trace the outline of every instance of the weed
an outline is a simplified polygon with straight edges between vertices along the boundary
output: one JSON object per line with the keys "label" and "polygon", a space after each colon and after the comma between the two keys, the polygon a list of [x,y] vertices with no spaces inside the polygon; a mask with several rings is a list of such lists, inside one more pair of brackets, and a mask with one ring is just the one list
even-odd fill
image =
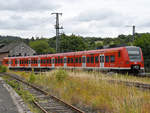
{"label": "weed", "polygon": [[7,72],[7,70],[8,70],[6,66],[0,65],[0,72]]}
{"label": "weed", "polygon": [[62,82],[68,77],[68,73],[64,70],[62,69],[60,69],[55,72],[55,77],[58,82]]}
{"label": "weed", "polygon": [[33,72],[30,74],[29,81],[31,83],[35,82],[35,74]]}
{"label": "weed", "polygon": [[78,72],[70,71],[66,71],[61,69],[59,70],[54,70],[51,72],[44,74],[36,75],[34,83],[37,85],[44,87],[48,91],[64,100],[71,104],[76,105],[81,107],[87,106],[90,108],[104,112],[115,113],[148,113],[150,110],[150,92],[148,91],[142,91],[134,87],[128,87],[122,84],[112,83],[108,83],[107,80],[112,79],[121,80],[125,80],[136,81],[134,80],[141,81],[146,81],[146,80],[142,78],[133,77],[127,76],[129,75],[123,76],[115,74],[111,76],[107,76],[101,73],[97,72],[84,72],[82,71]]}

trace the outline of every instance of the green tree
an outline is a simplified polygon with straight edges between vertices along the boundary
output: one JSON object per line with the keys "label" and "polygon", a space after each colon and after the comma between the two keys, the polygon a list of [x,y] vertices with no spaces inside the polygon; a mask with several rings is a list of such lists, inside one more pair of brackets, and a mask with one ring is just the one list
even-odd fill
{"label": "green tree", "polygon": [[61,34],[60,47],[61,52],[77,51],[81,51],[86,50],[88,46],[87,45],[84,40],[83,37],[79,36],[75,36],[75,35],[68,36],[64,34],[62,36]]}
{"label": "green tree", "polygon": [[143,53],[144,59],[150,59],[150,34],[148,33],[144,34],[142,34],[138,36],[136,36],[136,38],[134,42],[134,45],[137,46],[141,47]]}
{"label": "green tree", "polygon": [[29,44],[31,48],[32,47],[37,53],[38,54],[42,54],[45,53],[43,54],[50,53],[55,53],[55,50],[53,48],[49,47],[48,41],[45,39],[39,40],[39,39],[35,41],[31,41]]}

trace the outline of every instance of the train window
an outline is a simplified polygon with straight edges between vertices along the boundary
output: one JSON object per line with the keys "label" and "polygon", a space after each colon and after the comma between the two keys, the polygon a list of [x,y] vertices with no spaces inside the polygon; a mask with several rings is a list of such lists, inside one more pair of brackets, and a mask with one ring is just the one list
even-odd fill
{"label": "train window", "polygon": [[71,63],[73,63],[73,58],[71,58]]}
{"label": "train window", "polygon": [[57,64],[57,58],[55,58],[55,64]]}
{"label": "train window", "polygon": [[47,64],[49,64],[49,59],[47,59]]}
{"label": "train window", "polygon": [[108,63],[109,63],[109,56],[105,56],[105,62]]}
{"label": "train window", "polygon": [[81,61],[81,57],[79,57],[79,63],[83,62]]}
{"label": "train window", "polygon": [[92,56],[91,59],[91,63],[94,63],[94,56]]}
{"label": "train window", "polygon": [[59,57],[58,59],[58,63],[61,63],[61,59]]}
{"label": "train window", "polygon": [[30,60],[28,60],[29,65],[30,64]]}
{"label": "train window", "polygon": [[61,63],[63,63],[63,58],[61,58]]}
{"label": "train window", "polygon": [[49,60],[50,65],[52,62],[51,61],[51,57]]}
{"label": "train window", "polygon": [[55,60],[56,59],[51,60],[54,62],[52,62],[54,65]]}
{"label": "train window", "polygon": [[121,57],[121,52],[119,50],[118,55],[118,57]]}
{"label": "train window", "polygon": [[110,62],[115,62],[115,56],[110,56]]}
{"label": "train window", "polygon": [[86,57],[84,55],[82,58],[82,63],[86,63]]}
{"label": "train window", "polygon": [[5,61],[5,64],[8,64],[8,61]]}
{"label": "train window", "polygon": [[64,59],[64,63],[67,63],[67,59],[65,57]]}
{"label": "train window", "polygon": [[47,62],[47,60],[45,58],[44,61],[45,65]]}
{"label": "train window", "polygon": [[99,62],[98,57],[99,56],[95,56],[95,63],[98,63]]}
{"label": "train window", "polygon": [[78,63],[78,57],[75,58],[75,63]]}
{"label": "train window", "polygon": [[68,58],[68,63],[70,63],[70,58]]}
{"label": "train window", "polygon": [[90,63],[90,60],[88,56],[87,59],[87,63]]}
{"label": "train window", "polygon": [[15,64],[17,64],[17,60],[15,60]]}

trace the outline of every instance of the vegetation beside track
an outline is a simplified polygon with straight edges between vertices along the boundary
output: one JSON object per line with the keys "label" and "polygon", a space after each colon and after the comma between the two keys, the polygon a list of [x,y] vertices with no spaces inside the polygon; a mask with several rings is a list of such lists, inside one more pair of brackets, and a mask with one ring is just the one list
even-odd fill
{"label": "vegetation beside track", "polygon": [[119,79],[128,80],[146,82],[150,81],[148,78],[140,78],[126,75],[126,76],[117,75],[107,76],[101,73],[95,72],[72,71],[66,71],[61,69],[59,70],[54,70],[50,72],[35,75],[30,73],[20,72],[19,74],[24,77],[29,81],[41,87],[41,86],[46,90],[71,104],[75,105],[84,109],[88,109],[90,110],[92,109],[103,112],[125,113],[148,113],[150,110],[150,92],[149,90],[145,91],[140,90],[134,87],[128,87],[122,84],[116,84],[118,83],[111,84],[104,80],[107,79],[116,79],[121,80]]}
{"label": "vegetation beside track", "polygon": [[37,108],[33,102],[33,100],[35,100],[34,96],[28,91],[24,90],[22,85],[17,82],[14,80],[9,80],[9,77],[5,76],[3,77],[7,84],[8,83],[16,92],[17,93],[20,95],[23,100],[28,106],[31,111],[31,112],[36,113],[43,113],[40,111],[41,110]]}

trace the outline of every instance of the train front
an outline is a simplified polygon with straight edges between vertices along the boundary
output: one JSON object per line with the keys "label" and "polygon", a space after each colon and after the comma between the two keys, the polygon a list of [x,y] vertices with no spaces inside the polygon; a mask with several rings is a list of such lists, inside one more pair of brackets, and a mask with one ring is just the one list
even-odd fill
{"label": "train front", "polygon": [[143,54],[142,53],[141,48],[134,46],[130,46],[126,47],[128,54],[129,61],[126,62],[128,63],[130,67],[132,72],[136,73],[140,72],[144,72],[144,65]]}

